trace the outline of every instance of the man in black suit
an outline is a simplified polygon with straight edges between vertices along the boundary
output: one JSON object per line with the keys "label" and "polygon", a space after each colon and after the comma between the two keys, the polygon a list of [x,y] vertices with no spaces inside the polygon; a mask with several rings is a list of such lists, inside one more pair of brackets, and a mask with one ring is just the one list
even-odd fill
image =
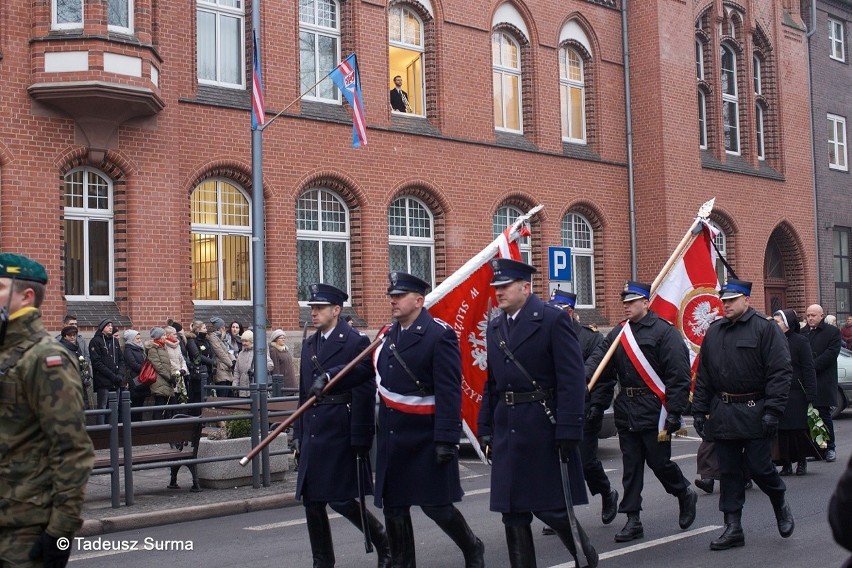
{"label": "man in black suit", "polygon": [[835,440],[835,433],[831,413],[831,407],[836,405],[838,383],[837,374],[837,359],[841,346],[840,330],[836,327],[825,322],[825,315],[823,309],[820,305],[815,304],[808,307],[806,313],[807,326],[804,331],[806,336],[810,343],[813,354],[817,383],[817,394],[814,406],[818,411],[828,431],[829,437],[827,448],[824,455],[825,461],[832,462],[836,461]]}
{"label": "man in black suit", "polygon": [[411,112],[411,109],[407,93],[402,88],[402,77],[398,75],[393,78],[395,87],[390,90],[390,103],[393,110],[395,111],[404,113]]}

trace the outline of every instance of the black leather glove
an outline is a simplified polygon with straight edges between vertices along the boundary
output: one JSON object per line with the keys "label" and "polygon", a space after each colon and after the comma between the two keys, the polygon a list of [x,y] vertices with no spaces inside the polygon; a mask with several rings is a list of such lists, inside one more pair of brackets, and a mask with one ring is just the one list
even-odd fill
{"label": "black leather glove", "polygon": [[559,449],[560,457],[562,461],[567,463],[573,451],[579,444],[579,440],[557,439],[557,445]]}
{"label": "black leather glove", "polygon": [[353,446],[353,449],[357,456],[363,458],[369,458],[370,446]]}
{"label": "black leather glove", "polygon": [[479,446],[481,451],[485,457],[490,462],[492,450],[493,439],[491,435],[483,435],[478,438]]}
{"label": "black leather glove", "polygon": [[771,438],[777,433],[779,424],[779,418],[772,414],[767,413],[763,415],[762,420],[763,431],[764,437]]}
{"label": "black leather glove", "polygon": [[444,442],[436,442],[435,445],[436,462],[440,465],[446,464],[451,462],[458,452],[457,445]]}
{"label": "black leather glove", "polygon": [[28,554],[30,560],[37,560],[41,559],[45,568],[65,568],[69,560],[71,549],[69,539],[63,537],[64,549],[60,549],[58,545],[59,538],[52,536],[45,531],[33,545]]}
{"label": "black leather glove", "polygon": [[322,397],[322,391],[329,381],[330,378],[328,373],[324,373],[315,378],[313,383],[308,392],[308,396],[315,396],[319,401]]}
{"label": "black leather glove", "polygon": [[667,417],[665,423],[666,430],[669,435],[672,435],[676,432],[681,429],[681,415],[676,413],[670,413]]}
{"label": "black leather glove", "polygon": [[699,413],[694,416],[693,421],[693,425],[696,432],[703,440],[705,437],[705,433],[706,417],[703,413]]}
{"label": "black leather glove", "polygon": [[597,428],[602,424],[603,416],[604,412],[600,405],[591,405],[588,409],[586,415],[586,419],[590,427]]}

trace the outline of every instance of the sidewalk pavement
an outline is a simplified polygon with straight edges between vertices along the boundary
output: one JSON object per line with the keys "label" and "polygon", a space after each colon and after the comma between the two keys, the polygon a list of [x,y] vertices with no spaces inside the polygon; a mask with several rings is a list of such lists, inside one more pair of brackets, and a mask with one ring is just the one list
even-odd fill
{"label": "sidewalk pavement", "polygon": [[170,468],[160,468],[133,472],[134,492],[134,505],[124,506],[124,476],[122,467],[121,482],[121,506],[115,509],[111,506],[110,475],[92,475],[87,485],[85,500],[82,512],[84,523],[77,536],[91,536],[141,528],[296,505],[295,486],[297,473],[290,468],[282,481],[272,482],[269,487],[254,489],[251,485],[224,489],[205,489],[198,493],[189,492],[193,482],[188,468],[182,466],[178,475],[179,489],[168,489]]}

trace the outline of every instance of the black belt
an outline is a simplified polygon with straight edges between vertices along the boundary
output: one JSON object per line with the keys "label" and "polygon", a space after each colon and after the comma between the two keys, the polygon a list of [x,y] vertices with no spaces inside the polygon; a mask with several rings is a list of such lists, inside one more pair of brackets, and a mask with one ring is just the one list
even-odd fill
{"label": "black belt", "polygon": [[744,403],[753,402],[764,398],[764,393],[758,392],[735,394],[720,392],[719,397],[722,402],[727,404],[738,403]]}
{"label": "black belt", "polygon": [[533,402],[551,399],[553,390],[547,390],[535,391],[519,392],[507,391],[503,392],[501,397],[507,406],[513,406],[513,405]]}
{"label": "black belt", "polygon": [[644,387],[626,387],[623,389],[627,397],[640,397],[649,395],[654,393],[650,388]]}
{"label": "black belt", "polygon": [[352,402],[352,396],[351,392],[344,392],[346,393],[327,395],[323,395],[321,400],[318,400],[315,405],[348,404]]}

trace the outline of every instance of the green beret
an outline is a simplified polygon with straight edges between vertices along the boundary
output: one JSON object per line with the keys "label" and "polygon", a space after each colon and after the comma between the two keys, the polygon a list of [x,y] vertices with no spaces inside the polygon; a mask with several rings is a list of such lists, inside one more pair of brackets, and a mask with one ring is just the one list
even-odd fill
{"label": "green beret", "polygon": [[0,253],[0,278],[13,278],[19,280],[32,281],[47,285],[48,279],[47,273],[43,265],[29,258],[22,255],[11,253]]}

